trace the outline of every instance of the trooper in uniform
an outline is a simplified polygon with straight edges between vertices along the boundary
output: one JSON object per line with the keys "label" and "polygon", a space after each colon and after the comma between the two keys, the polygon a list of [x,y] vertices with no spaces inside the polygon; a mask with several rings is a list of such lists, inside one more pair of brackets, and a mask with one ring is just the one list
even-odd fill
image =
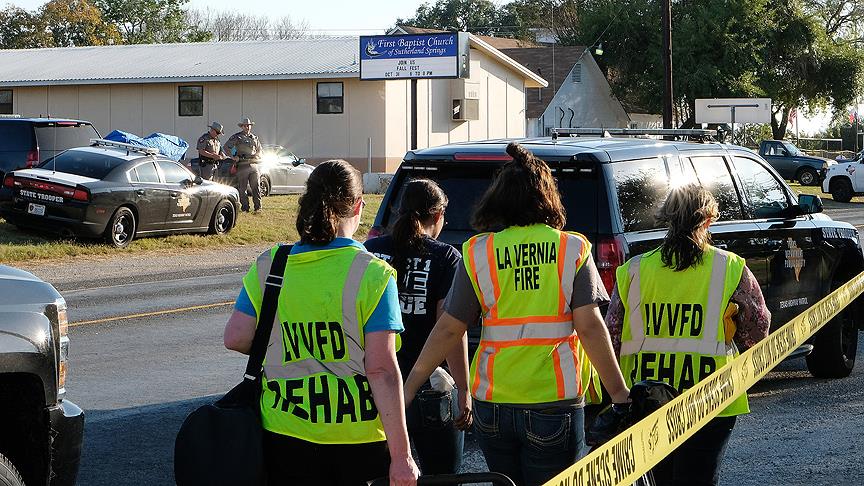
{"label": "trooper in uniform", "polygon": [[249,201],[246,193],[247,183],[251,191],[255,212],[261,211],[261,203],[259,181],[260,177],[257,164],[260,160],[262,148],[258,137],[252,133],[252,127],[255,123],[248,117],[242,119],[238,124],[241,130],[230,137],[224,147],[225,152],[229,154],[234,161],[237,168],[236,176],[242,211],[249,212]]}
{"label": "trooper in uniform", "polygon": [[214,171],[218,165],[220,160],[228,157],[221,152],[221,143],[218,137],[224,133],[223,127],[218,121],[213,121],[208,127],[208,131],[199,137],[196,147],[199,155],[198,163],[200,167],[200,174],[203,179],[209,180],[214,176]]}

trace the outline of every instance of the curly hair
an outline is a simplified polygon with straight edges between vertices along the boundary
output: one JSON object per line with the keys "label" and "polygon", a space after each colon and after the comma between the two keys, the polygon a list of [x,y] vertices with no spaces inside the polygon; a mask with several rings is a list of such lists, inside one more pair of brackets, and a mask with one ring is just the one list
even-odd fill
{"label": "curly hair", "polygon": [[526,226],[536,224],[544,224],[557,229],[562,229],[566,221],[566,213],[562,204],[557,184],[547,164],[519,144],[512,142],[507,147],[507,152],[513,159],[505,164],[478,203],[472,219],[472,226],[479,231],[493,231],[512,226]]}
{"label": "curly hair", "polygon": [[661,247],[661,258],[664,265],[677,271],[684,270],[694,265],[701,263],[705,249],[711,242],[711,236],[704,223],[716,221],[719,214],[717,202],[709,191],[696,184],[688,184],[671,190],[666,199],[655,216],[658,222],[667,226],[668,230]]}

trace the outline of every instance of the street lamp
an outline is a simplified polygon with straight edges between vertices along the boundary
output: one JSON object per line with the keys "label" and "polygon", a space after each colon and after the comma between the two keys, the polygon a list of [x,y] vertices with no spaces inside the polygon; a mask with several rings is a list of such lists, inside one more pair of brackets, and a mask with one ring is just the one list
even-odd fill
{"label": "street lamp", "polygon": [[600,56],[602,56],[604,52],[602,45],[602,42],[601,42],[597,44],[594,50],[595,55]]}

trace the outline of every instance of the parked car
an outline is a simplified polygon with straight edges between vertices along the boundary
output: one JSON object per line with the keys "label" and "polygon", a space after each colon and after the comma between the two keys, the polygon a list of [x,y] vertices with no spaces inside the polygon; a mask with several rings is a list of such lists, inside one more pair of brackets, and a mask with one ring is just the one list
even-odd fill
{"label": "parked car", "polygon": [[827,170],[838,162],[830,159],[806,155],[790,142],[774,140],[763,140],[760,144],[759,153],[785,180],[797,181],[803,186],[818,185],[824,177]]}
{"label": "parked car", "polygon": [[70,149],[44,162],[37,168],[11,171],[5,175],[0,193],[0,214],[13,225],[58,232],[62,235],[104,239],[115,247],[126,247],[135,236],[180,233],[198,233],[225,234],[234,227],[239,206],[239,194],[236,189],[216,182],[202,180],[178,163],[159,155],[155,149],[101,140],[93,146]]}
{"label": "parked car", "polygon": [[101,137],[89,121],[55,118],[23,118],[15,116],[1,116],[0,121],[0,179],[7,171],[23,168],[31,168],[69,148],[89,145],[91,139]]}
{"label": "parked car", "polygon": [[78,406],[66,398],[66,378],[68,369],[69,343],[66,302],[53,286],[26,272],[0,264],[0,432],[0,484],[12,486],[33,485],[70,486],[75,484],[79,466],[83,440],[84,414]]}
{"label": "parked car", "polygon": [[864,195],[864,160],[860,151],[854,159],[843,161],[829,167],[822,183],[822,192],[831,194],[833,200],[840,202],[849,202],[855,196]]}
{"label": "parked car", "polygon": [[[864,260],[857,230],[848,223],[834,221],[822,213],[821,199],[812,195],[796,195],[768,163],[748,149],[724,144],[618,138],[575,137],[553,140],[547,137],[519,140],[528,149],[547,162],[556,177],[567,214],[566,230],[581,232],[593,243],[592,252],[605,287],[611,292],[615,279],[615,270],[629,258],[660,246],[666,230],[652,217],[672,185],[696,181],[711,191],[719,202],[720,218],[711,228],[714,244],[744,257],[761,286],[772,317],[772,329],[776,329],[864,269]],[[508,139],[453,144],[408,152],[382,200],[370,237],[379,235],[391,224],[405,183],[413,178],[431,178],[440,184],[449,198],[447,222],[439,239],[458,247],[474,233],[469,223],[472,209],[499,169],[510,158],[505,151]],[[815,335],[797,354],[807,354],[808,368],[815,377],[844,377],[852,371],[857,351],[858,333],[864,323],[861,315],[863,299],[859,299]]]}
{"label": "parked car", "polygon": [[[262,145],[262,159],[258,166],[260,177],[260,193],[262,197],[274,194],[298,194],[304,192],[306,182],[314,167],[305,163],[305,158],[299,158],[292,152],[279,145]],[[218,170],[214,175],[213,180],[232,186],[236,186],[236,177],[230,174],[230,168],[233,162],[230,158],[220,162]]]}

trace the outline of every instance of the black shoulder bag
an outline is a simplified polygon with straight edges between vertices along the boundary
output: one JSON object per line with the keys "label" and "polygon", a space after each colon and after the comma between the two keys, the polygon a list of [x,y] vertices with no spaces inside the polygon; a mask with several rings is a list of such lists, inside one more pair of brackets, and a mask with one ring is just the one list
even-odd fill
{"label": "black shoulder bag", "polygon": [[265,470],[263,458],[260,407],[262,365],[275,316],[286,262],[292,246],[286,245],[277,249],[266,283],[260,316],[253,340],[243,381],[214,403],[199,407],[188,416],[181,427],[175,440],[174,461],[175,480],[178,486],[263,485],[265,480]]}

